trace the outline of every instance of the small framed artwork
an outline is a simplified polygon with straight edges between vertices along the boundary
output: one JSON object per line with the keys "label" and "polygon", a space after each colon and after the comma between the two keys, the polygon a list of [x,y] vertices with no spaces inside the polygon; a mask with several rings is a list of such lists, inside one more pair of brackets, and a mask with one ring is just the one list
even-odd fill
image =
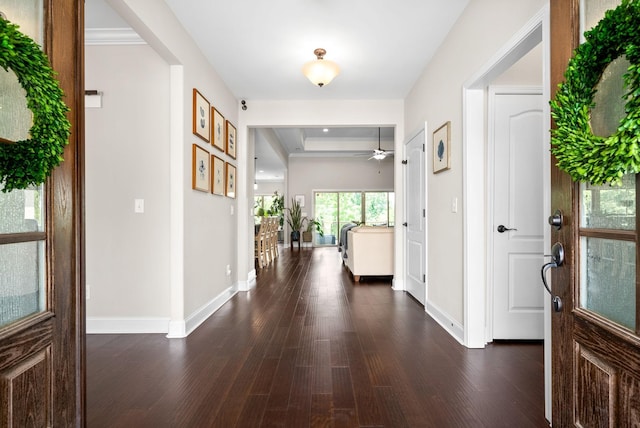
{"label": "small framed artwork", "polygon": [[212,171],[212,193],[218,195],[224,196],[225,192],[225,162],[220,158],[214,155],[211,155]]}
{"label": "small framed artwork", "polygon": [[450,169],[450,128],[451,122],[448,121],[433,132],[433,173],[435,174]]}
{"label": "small framed artwork", "polygon": [[209,192],[210,175],[209,162],[209,152],[208,152],[196,144],[193,144],[192,167],[192,188],[200,191]]}
{"label": "small framed artwork", "polygon": [[227,119],[226,124],[226,153],[235,160],[236,158],[236,129]]}
{"label": "small framed artwork", "polygon": [[227,197],[234,198],[236,197],[236,167],[230,163],[226,163],[226,189],[225,193]]}
{"label": "small framed artwork", "polygon": [[225,140],[226,136],[225,129],[225,119],[223,115],[216,109],[213,107],[211,108],[212,116],[212,131],[211,142],[213,146],[224,152],[225,150]]}
{"label": "small framed artwork", "polygon": [[305,205],[305,196],[303,195],[295,195],[295,201],[301,206],[299,207],[304,207]]}
{"label": "small framed artwork", "polygon": [[207,99],[195,88],[193,90],[193,133],[205,141],[209,142],[210,138],[210,105]]}

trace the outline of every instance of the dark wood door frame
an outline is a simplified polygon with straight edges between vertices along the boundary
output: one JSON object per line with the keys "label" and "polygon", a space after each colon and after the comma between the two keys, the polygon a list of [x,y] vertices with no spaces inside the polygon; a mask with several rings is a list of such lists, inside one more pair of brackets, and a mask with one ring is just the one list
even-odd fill
{"label": "dark wood door frame", "polygon": [[69,116],[72,126],[70,140],[64,154],[65,162],[54,171],[49,182],[50,208],[49,225],[52,256],[51,275],[52,285],[56,290],[53,304],[57,312],[64,315],[54,318],[54,333],[53,352],[60,353],[54,362],[53,396],[66,401],[53,409],[53,426],[84,426],[85,416],[85,260],[84,223],[84,1],[68,0],[48,0],[49,22],[47,26],[48,53],[65,95],[65,99],[70,109]]}
{"label": "dark wood door frame", "polygon": [[[46,282],[47,298],[45,310],[0,329],[0,372],[2,376],[0,407],[1,424],[20,425],[29,421],[33,424],[60,427],[85,426],[85,301],[84,290],[84,191],[83,176],[84,148],[84,1],[68,0],[44,0],[44,47],[65,95],[64,100],[70,109],[68,116],[71,123],[71,136],[63,154],[64,162],[53,171],[46,184]],[[18,382],[18,388],[12,388],[12,382]]]}
{"label": "dark wood door frame", "polygon": [[[561,298],[565,309],[561,312],[552,312],[552,347],[553,351],[552,366],[552,426],[557,427],[573,426],[573,418],[570,412],[560,410],[573,403],[573,393],[570,387],[559,388],[558,385],[572,385],[574,377],[573,368],[573,350],[572,341],[564,338],[573,336],[572,310],[574,306],[573,297],[575,262],[575,249],[572,243],[575,241],[577,222],[573,215],[576,211],[576,186],[567,174],[559,170],[556,166],[557,160],[552,155],[551,162],[551,182],[564,191],[555,191],[552,187],[551,210],[560,209],[565,215],[565,221],[569,227],[564,227],[558,231],[553,230],[551,236],[552,243],[560,242],[565,246],[566,258],[564,267],[552,270],[551,274],[554,293]],[[552,0],[550,4],[551,60],[551,71],[550,82],[552,91],[551,96],[555,97],[557,85],[562,81],[567,64],[579,42],[579,0]],[[573,410],[573,404],[569,407]]]}

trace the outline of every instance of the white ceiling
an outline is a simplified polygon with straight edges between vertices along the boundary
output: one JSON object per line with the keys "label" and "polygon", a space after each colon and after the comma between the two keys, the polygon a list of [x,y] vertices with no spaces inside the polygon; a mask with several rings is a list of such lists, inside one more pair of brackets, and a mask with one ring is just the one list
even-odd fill
{"label": "white ceiling", "polygon": [[[222,1],[200,0],[156,0],[165,1],[236,97],[247,101],[287,99],[298,100],[345,99],[404,99],[469,1],[464,0],[273,0],[269,2],[250,0]],[[317,129],[282,128],[273,130],[285,150],[292,155],[308,152],[302,141],[316,139],[338,149],[331,151],[333,155],[346,150],[345,156],[353,156],[354,152],[367,153],[377,146],[377,128],[332,128],[327,134]],[[314,59],[313,50],[320,47],[327,50],[326,58],[339,64],[342,72],[330,84],[320,88],[311,84],[301,73],[301,67],[306,62]],[[87,28],[123,28],[130,26],[108,6],[109,0],[86,0],[85,24]],[[392,148],[393,128],[382,130],[383,148]],[[277,164],[277,156],[262,153],[264,160],[270,157]],[[362,147],[365,140],[370,142],[365,151]],[[327,150],[313,150],[313,152],[328,154]]]}

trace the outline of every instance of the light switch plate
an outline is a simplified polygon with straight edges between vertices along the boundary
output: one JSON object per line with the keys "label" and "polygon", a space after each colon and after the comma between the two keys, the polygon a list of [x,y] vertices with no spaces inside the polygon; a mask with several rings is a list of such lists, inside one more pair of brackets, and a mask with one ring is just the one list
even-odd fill
{"label": "light switch plate", "polygon": [[134,206],[134,212],[137,213],[144,213],[144,199],[135,199]]}

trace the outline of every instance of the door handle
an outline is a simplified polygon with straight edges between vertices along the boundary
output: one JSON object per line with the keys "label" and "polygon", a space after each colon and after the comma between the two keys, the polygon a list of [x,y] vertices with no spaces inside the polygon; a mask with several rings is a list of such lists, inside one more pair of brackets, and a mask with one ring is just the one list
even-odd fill
{"label": "door handle", "polygon": [[503,226],[505,225],[500,225],[497,227],[497,231],[500,233],[504,233],[506,231],[517,231],[517,229],[515,228],[510,228]]}
{"label": "door handle", "polygon": [[408,227],[408,223],[406,222],[405,222],[401,224],[403,225],[401,226]]}
{"label": "door handle", "polygon": [[564,249],[561,243],[555,243],[552,247],[552,255],[545,255],[552,258],[552,260],[542,266],[541,270],[541,274],[543,285],[548,293],[552,296],[552,302],[553,308],[555,312],[560,312],[562,309],[562,301],[560,297],[553,294],[547,282],[546,277],[546,272],[551,268],[556,268],[562,266],[564,262],[565,256]]}
{"label": "door handle", "polygon": [[554,213],[553,215],[548,217],[548,221],[549,225],[555,227],[557,231],[558,230],[562,229],[563,219],[563,214],[561,210],[557,209]]}

